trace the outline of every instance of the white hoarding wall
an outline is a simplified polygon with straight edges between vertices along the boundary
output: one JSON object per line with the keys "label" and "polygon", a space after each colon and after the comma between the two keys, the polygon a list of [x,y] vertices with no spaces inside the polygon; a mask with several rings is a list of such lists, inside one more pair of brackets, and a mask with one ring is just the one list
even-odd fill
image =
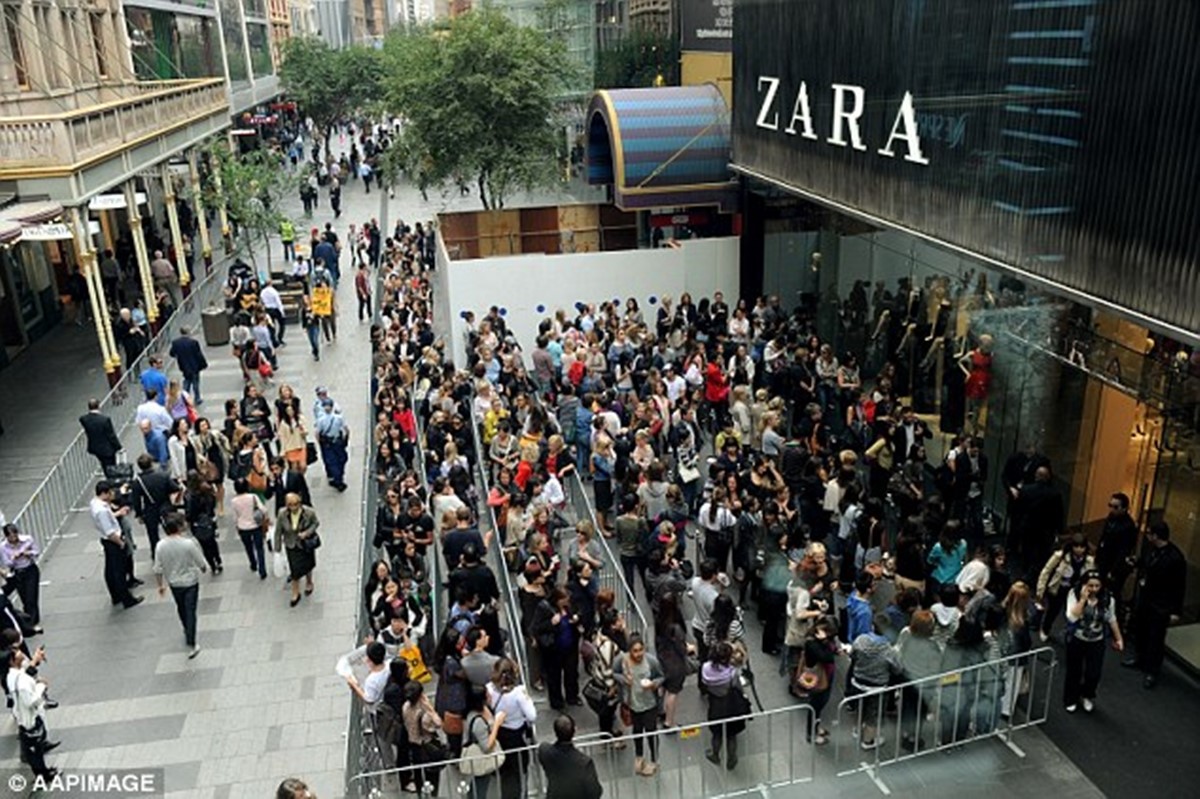
{"label": "white hoarding wall", "polygon": [[678,248],[667,248],[550,255],[530,254],[448,262],[445,276],[438,276],[446,281],[452,327],[450,349],[457,364],[465,364],[464,311],[471,310],[480,319],[492,304],[501,308],[509,327],[527,353],[532,348],[539,322],[562,307],[574,319],[576,302],[592,303],[618,300],[623,308],[628,297],[635,297],[648,321],[653,321],[661,297],[668,294],[674,301],[686,290],[696,302],[720,290],[732,305],[739,296],[739,239],[735,237],[683,241]]}

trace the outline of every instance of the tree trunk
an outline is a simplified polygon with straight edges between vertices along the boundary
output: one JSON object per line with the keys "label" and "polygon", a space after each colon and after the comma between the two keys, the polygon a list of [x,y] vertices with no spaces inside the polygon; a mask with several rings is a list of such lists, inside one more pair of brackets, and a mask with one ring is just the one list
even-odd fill
{"label": "tree trunk", "polygon": [[486,187],[485,175],[486,173],[481,171],[477,179],[479,194],[484,210],[490,210]]}

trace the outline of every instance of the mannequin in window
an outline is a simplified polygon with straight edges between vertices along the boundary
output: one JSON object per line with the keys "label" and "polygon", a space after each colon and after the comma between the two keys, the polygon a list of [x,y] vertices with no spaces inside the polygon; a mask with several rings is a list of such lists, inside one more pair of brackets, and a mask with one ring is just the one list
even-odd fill
{"label": "mannequin in window", "polygon": [[965,377],[964,390],[968,419],[974,419],[974,433],[981,436],[986,424],[987,401],[992,377],[993,355],[993,337],[988,334],[982,334],[976,347],[960,356],[958,364]]}

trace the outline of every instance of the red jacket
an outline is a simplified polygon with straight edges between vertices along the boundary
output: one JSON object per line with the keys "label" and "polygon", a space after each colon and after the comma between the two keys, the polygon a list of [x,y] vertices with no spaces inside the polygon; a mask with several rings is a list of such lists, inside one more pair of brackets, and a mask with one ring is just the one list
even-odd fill
{"label": "red jacket", "polygon": [[707,365],[705,375],[705,399],[712,404],[726,401],[729,391],[728,381],[717,362],[711,360]]}

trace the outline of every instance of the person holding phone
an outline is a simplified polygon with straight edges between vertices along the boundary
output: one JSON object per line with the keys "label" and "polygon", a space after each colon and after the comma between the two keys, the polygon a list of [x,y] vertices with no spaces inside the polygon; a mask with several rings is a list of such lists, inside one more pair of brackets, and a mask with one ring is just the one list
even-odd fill
{"label": "person holding phone", "polygon": [[1115,600],[1104,587],[1102,573],[1093,569],[1084,574],[1078,587],[1070,591],[1066,606],[1067,629],[1064,703],[1067,713],[1075,713],[1080,704],[1088,714],[1093,711],[1104,658],[1106,631],[1111,631],[1114,650],[1123,651],[1124,643],[1116,615]]}

